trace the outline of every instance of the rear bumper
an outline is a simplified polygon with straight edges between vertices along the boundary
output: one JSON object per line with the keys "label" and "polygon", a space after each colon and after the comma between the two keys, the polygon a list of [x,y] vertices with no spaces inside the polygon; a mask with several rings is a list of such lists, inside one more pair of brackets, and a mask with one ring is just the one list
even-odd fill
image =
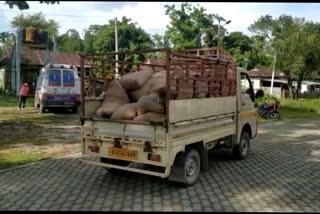
{"label": "rear bumper", "polygon": [[80,101],[53,101],[43,100],[42,103],[45,107],[76,107],[80,105]]}
{"label": "rear bumper", "polygon": [[166,167],[165,171],[164,173],[156,172],[149,170],[142,169],[131,167],[130,166],[130,165],[127,167],[116,165],[111,164],[103,163],[97,161],[85,160],[82,156],[81,162],[93,165],[98,166],[109,168],[113,168],[128,171],[133,172],[150,175],[159,177],[163,178],[167,178],[169,175],[171,167]]}

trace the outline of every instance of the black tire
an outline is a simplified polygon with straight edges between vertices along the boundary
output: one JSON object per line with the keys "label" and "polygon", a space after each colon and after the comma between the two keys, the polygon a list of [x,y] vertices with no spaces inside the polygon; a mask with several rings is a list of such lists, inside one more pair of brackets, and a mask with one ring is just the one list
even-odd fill
{"label": "black tire", "polygon": [[183,181],[184,186],[190,186],[194,184],[197,180],[199,176],[200,173],[201,161],[199,153],[196,149],[191,149],[187,151],[184,154],[177,156],[177,159],[175,163],[176,164],[179,166],[183,167],[184,177],[184,183]]}
{"label": "black tire", "polygon": [[[106,163],[122,166],[128,166],[130,163],[130,161],[118,160],[114,159],[104,158],[101,157],[99,162]],[[123,170],[112,168],[105,168],[106,170],[111,172],[112,173],[118,173],[123,172]]]}
{"label": "black tire", "polygon": [[233,149],[233,154],[234,158],[240,160],[244,159],[248,156],[250,147],[250,138],[248,133],[246,132],[242,132],[239,144],[234,146]]}
{"label": "black tire", "polygon": [[40,113],[44,113],[45,112],[45,108],[43,104],[41,102],[40,105]]}
{"label": "black tire", "polygon": [[271,119],[278,119],[278,113],[272,112],[268,114],[268,118]]}

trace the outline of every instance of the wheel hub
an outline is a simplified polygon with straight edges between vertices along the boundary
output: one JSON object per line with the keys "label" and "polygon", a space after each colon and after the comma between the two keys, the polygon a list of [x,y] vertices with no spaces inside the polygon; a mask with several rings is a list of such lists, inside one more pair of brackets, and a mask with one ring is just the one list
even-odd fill
{"label": "wheel hub", "polygon": [[187,160],[186,165],[186,172],[187,176],[193,176],[191,175],[195,174],[197,167],[197,165],[194,159],[193,158],[189,158],[191,159]]}
{"label": "wheel hub", "polygon": [[244,154],[246,154],[248,150],[248,146],[246,140],[243,140],[241,143],[241,152]]}

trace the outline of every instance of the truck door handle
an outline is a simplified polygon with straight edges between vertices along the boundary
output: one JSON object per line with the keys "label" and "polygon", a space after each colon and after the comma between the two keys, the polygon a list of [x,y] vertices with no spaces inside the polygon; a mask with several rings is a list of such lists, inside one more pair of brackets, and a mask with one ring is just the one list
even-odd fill
{"label": "truck door handle", "polygon": [[246,103],[241,103],[242,106],[246,105],[244,104]]}

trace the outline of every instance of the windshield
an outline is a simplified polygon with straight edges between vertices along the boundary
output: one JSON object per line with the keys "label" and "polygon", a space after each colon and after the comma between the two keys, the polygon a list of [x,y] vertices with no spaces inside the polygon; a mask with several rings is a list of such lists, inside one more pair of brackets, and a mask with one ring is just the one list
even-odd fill
{"label": "windshield", "polygon": [[61,86],[61,70],[55,69],[50,69],[49,72],[49,86]]}
{"label": "windshield", "polygon": [[72,70],[63,70],[63,83],[64,87],[74,87],[75,83],[74,75],[74,71]]}

